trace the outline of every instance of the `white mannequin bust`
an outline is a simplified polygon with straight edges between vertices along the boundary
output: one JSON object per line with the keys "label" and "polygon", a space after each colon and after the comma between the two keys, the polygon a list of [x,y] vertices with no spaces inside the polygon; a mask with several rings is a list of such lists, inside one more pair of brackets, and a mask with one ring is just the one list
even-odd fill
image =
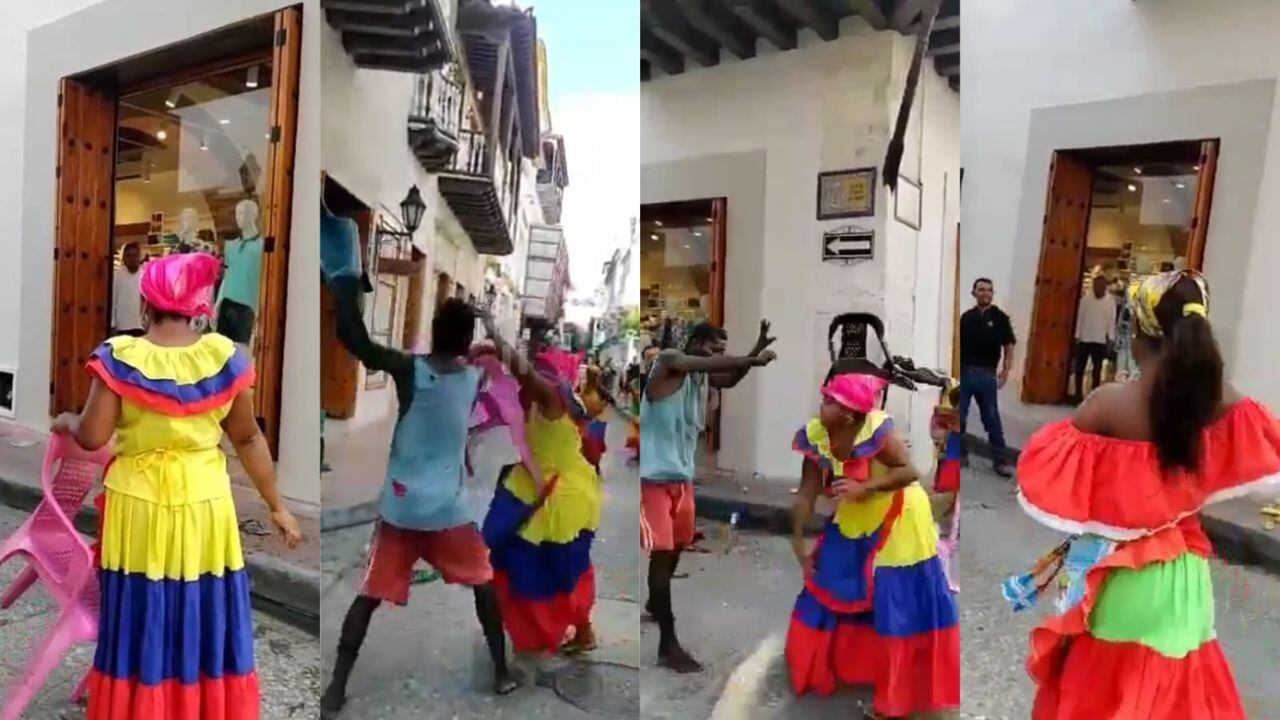
{"label": "white mannequin bust", "polygon": [[246,199],[237,204],[235,210],[235,217],[237,225],[240,230],[242,240],[254,238],[259,236],[258,220],[260,211],[256,201]]}

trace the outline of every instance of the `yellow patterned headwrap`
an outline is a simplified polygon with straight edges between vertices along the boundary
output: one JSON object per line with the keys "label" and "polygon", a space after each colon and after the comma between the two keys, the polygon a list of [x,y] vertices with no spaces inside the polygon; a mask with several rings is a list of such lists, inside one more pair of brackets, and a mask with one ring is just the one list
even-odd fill
{"label": "yellow patterned headwrap", "polygon": [[1182,316],[1196,315],[1207,317],[1209,298],[1207,282],[1202,274],[1195,270],[1185,269],[1155,275],[1131,286],[1129,292],[1130,303],[1139,327],[1144,334],[1153,337],[1164,337],[1164,332],[1156,316],[1156,307],[1168,290],[1185,277],[1196,283],[1200,290],[1203,302],[1185,304],[1181,311]]}

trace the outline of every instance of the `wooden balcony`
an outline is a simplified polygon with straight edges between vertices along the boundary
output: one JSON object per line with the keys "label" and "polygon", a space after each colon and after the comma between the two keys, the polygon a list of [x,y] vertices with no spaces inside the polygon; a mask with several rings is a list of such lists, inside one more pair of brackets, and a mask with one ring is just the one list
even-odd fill
{"label": "wooden balcony", "polygon": [[446,24],[439,0],[320,0],[329,24],[342,33],[343,45],[353,62],[361,68],[417,73],[431,73],[457,58],[450,26]]}
{"label": "wooden balcony", "polygon": [[408,123],[408,142],[418,160],[425,170],[434,173],[442,171],[452,163],[459,146],[459,134],[462,121],[464,101],[464,92],[457,66],[449,66],[444,69],[421,75],[417,78]]}
{"label": "wooden balcony", "polygon": [[493,255],[507,255],[513,252],[513,229],[520,174],[507,153],[496,154],[486,133],[464,128],[457,131],[457,150],[449,161],[439,171],[438,184],[440,192],[479,253]]}

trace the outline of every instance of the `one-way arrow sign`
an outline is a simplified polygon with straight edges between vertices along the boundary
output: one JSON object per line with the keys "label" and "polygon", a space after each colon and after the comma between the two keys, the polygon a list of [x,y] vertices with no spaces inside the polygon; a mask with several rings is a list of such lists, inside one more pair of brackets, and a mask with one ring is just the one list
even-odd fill
{"label": "one-way arrow sign", "polygon": [[870,259],[874,257],[874,231],[857,228],[840,228],[823,234],[822,261],[844,261]]}

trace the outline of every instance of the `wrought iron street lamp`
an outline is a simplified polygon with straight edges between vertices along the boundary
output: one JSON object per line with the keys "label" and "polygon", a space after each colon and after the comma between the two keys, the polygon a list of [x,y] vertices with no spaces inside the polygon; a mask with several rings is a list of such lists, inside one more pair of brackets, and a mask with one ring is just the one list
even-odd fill
{"label": "wrought iron street lamp", "polygon": [[400,204],[402,222],[407,234],[412,235],[420,226],[426,207],[418,187],[414,184],[409,191],[406,197]]}

